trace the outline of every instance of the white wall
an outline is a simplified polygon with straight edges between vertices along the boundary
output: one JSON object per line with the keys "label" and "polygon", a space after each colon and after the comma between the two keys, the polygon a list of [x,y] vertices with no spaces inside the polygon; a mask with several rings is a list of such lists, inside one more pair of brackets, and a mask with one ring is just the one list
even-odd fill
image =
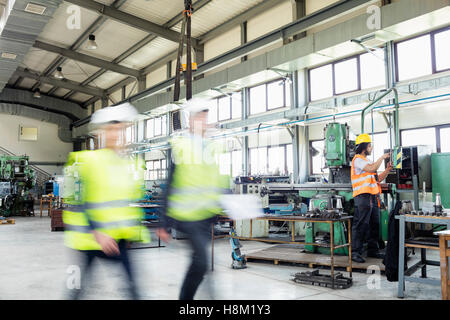
{"label": "white wall", "polygon": [[[73,151],[73,144],[62,142],[58,137],[58,126],[55,124],[44,122],[24,117],[0,114],[0,146],[17,155],[26,155],[30,156],[30,161],[49,161],[66,162],[69,152]],[[19,126],[38,127],[38,141],[19,141]],[[62,174],[62,167],[50,166],[38,166],[51,174]]]}

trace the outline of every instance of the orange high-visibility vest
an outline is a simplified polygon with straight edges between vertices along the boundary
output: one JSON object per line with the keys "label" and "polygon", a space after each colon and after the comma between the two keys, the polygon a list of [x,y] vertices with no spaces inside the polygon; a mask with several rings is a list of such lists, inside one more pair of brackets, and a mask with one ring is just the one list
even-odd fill
{"label": "orange high-visibility vest", "polygon": [[352,161],[351,172],[351,177],[353,193],[353,198],[361,194],[368,193],[368,194],[377,195],[381,194],[381,187],[376,178],[377,173],[373,173],[367,172],[357,175],[355,172],[354,162],[356,158],[360,158],[368,161],[365,157],[359,154],[356,154]]}

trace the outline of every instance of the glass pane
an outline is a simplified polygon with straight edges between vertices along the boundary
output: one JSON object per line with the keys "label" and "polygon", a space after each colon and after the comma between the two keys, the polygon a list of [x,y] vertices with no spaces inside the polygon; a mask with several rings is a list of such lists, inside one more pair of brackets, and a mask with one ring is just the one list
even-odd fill
{"label": "glass pane", "polygon": [[147,120],[147,121],[146,138],[150,138],[154,137],[154,119],[151,119]]}
{"label": "glass pane", "polygon": [[287,166],[288,174],[294,173],[293,172],[293,148],[292,144],[290,144],[286,146],[286,154]]}
{"label": "glass pane", "polygon": [[232,151],[232,176],[234,177],[238,176],[242,174],[242,150]]}
{"label": "glass pane", "polygon": [[311,98],[310,96],[311,101],[323,99],[329,97],[333,96],[332,73],[332,65],[330,64],[322,67],[310,70],[310,90]]}
{"label": "glass pane", "polygon": [[160,136],[162,133],[162,123],[161,118],[156,118],[154,122],[154,124],[155,136]]}
{"label": "glass pane", "polygon": [[166,159],[164,159],[161,161],[161,165],[162,167],[160,168],[165,168],[163,169],[167,168],[166,162],[167,163]]}
{"label": "glass pane", "polygon": [[215,100],[213,100],[209,108],[208,117],[208,122],[209,124],[216,123],[217,121],[217,101]]}
{"label": "glass pane", "polygon": [[266,111],[266,85],[264,84],[259,86],[251,88],[250,89],[250,115],[261,113]]}
{"label": "glass pane", "polygon": [[128,143],[132,141],[132,127],[127,127],[126,130],[126,143]]}
{"label": "glass pane", "polygon": [[448,30],[435,34],[435,41],[436,63],[436,68],[438,72],[443,70],[450,69],[450,30]]}
{"label": "glass pane", "polygon": [[291,85],[287,82],[285,82],[285,106],[289,107],[290,105],[291,107]]}
{"label": "glass pane", "polygon": [[401,132],[402,146],[408,146],[427,145],[431,145],[433,148],[433,152],[436,152],[436,137],[434,128],[426,128],[422,129],[405,130]]}
{"label": "glass pane", "polygon": [[265,174],[267,173],[267,148],[252,148],[250,151],[250,156],[251,160],[250,167],[251,173],[252,175]]}
{"label": "glass pane", "polygon": [[268,108],[269,110],[279,108],[284,106],[284,82],[280,80],[280,81],[275,82],[268,84]]}
{"label": "glass pane", "polygon": [[415,78],[430,74],[432,73],[431,53],[430,34],[397,44],[398,70],[399,81]]}
{"label": "glass pane", "polygon": [[[384,154],[384,150],[390,148],[389,137],[387,133],[379,133],[373,135],[373,148],[372,155],[368,157],[369,160],[373,162],[377,160]],[[379,171],[384,171],[385,167],[384,160],[378,170]]]}
{"label": "glass pane", "polygon": [[219,166],[220,174],[229,175],[231,174],[231,153],[224,153],[219,155]]}
{"label": "glass pane", "polygon": [[153,168],[153,161],[147,161],[146,165],[147,169],[152,170]]}
{"label": "glass pane", "polygon": [[285,172],[285,159],[284,146],[280,147],[270,147],[268,150],[268,162],[269,166],[268,171],[269,174],[278,175],[284,174]]}
{"label": "glass pane", "polygon": [[336,94],[339,94],[351,91],[358,90],[358,78],[357,61],[356,57],[351,59],[347,60],[334,64],[335,76],[335,86]]}
{"label": "glass pane", "polygon": [[242,116],[242,95],[239,91],[238,93],[233,93],[232,98],[232,118],[235,119],[240,119]]}
{"label": "glass pane", "polygon": [[162,117],[162,135],[165,135],[163,136],[167,135],[167,116],[165,115],[163,116]]}
{"label": "glass pane", "polygon": [[441,151],[442,153],[446,152],[450,152],[450,128],[444,128],[440,129],[440,133]]}
{"label": "glass pane", "polygon": [[322,140],[318,141],[313,141],[311,144],[314,149],[317,150],[318,154],[312,157],[312,173],[315,174],[328,173],[329,169],[328,168],[324,168],[325,166],[324,147],[324,142],[325,141]]}
{"label": "glass pane", "polygon": [[231,114],[230,97],[226,96],[228,97],[225,97],[218,99],[218,113],[219,121],[227,120],[231,119]]}
{"label": "glass pane", "polygon": [[365,53],[360,56],[361,80],[361,89],[371,88],[385,85],[385,65],[383,60],[384,58],[384,51],[377,50],[372,53]]}

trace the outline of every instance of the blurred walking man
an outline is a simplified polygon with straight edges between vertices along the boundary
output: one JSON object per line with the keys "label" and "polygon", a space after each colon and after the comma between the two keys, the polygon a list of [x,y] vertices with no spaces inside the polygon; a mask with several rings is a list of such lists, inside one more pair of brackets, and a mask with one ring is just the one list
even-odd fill
{"label": "blurred walking man", "polygon": [[147,229],[140,224],[143,214],[141,209],[129,206],[130,202],[140,199],[142,195],[143,174],[137,174],[140,166],[128,159],[122,154],[123,148],[121,137],[126,127],[137,114],[136,110],[130,105],[104,108],[96,112],[92,115],[91,123],[103,137],[105,144],[105,148],[93,151],[84,151],[71,153],[65,167],[64,198],[68,207],[64,209],[63,216],[65,227],[65,244],[69,247],[78,251],[81,257],[81,287],[72,289],[70,299],[78,299],[88,280],[93,260],[99,258],[119,262],[123,265],[129,282],[130,295],[132,299],[138,299],[132,268],[129,258],[127,248],[129,242],[134,241],[148,242],[150,238]]}
{"label": "blurred walking man", "polygon": [[222,210],[219,204],[219,199],[228,181],[226,176],[221,176],[214,158],[216,152],[215,145],[207,141],[205,134],[207,128],[208,110],[201,109],[190,112],[189,127],[189,132],[171,139],[171,148],[174,162],[171,166],[169,176],[168,187],[165,198],[165,209],[162,217],[163,227],[158,230],[158,234],[162,240],[167,242],[170,238],[168,228],[172,227],[188,236],[192,250],[192,260],[184,279],[179,296],[179,300],[192,300],[207,271],[208,259],[207,248],[211,238],[211,225]]}

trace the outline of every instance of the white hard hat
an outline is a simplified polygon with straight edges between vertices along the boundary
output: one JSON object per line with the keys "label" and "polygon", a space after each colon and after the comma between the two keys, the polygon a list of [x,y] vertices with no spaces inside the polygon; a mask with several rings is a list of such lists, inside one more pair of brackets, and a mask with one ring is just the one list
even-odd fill
{"label": "white hard hat", "polygon": [[197,113],[205,110],[209,110],[210,104],[209,106],[210,102],[208,99],[196,98],[192,98],[184,103],[182,109],[186,111],[191,115],[193,115]]}
{"label": "white hard hat", "polygon": [[116,106],[107,107],[99,110],[92,114],[90,124],[94,125],[98,125],[105,124],[111,122],[132,122],[137,118],[138,114],[137,110],[129,103],[125,103],[120,105]]}

